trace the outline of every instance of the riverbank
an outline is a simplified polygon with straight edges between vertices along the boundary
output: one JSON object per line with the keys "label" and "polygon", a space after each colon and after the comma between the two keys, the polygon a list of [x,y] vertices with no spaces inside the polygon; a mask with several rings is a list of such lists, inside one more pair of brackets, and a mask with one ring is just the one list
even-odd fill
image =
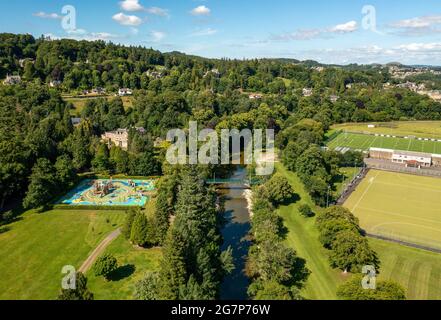
{"label": "riverbank", "polygon": [[247,207],[249,214],[250,218],[254,217],[252,216],[254,215],[252,210],[253,204],[252,197],[253,199],[253,194],[252,190],[245,190],[243,194],[244,198],[245,199],[247,203]]}

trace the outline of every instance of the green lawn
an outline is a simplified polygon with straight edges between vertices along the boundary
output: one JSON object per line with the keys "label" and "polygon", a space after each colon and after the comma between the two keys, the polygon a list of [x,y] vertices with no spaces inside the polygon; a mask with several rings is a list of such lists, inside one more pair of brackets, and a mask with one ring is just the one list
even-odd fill
{"label": "green lawn", "polygon": [[331,269],[329,265],[328,257],[328,253],[322,246],[318,239],[319,235],[315,225],[315,218],[305,218],[300,215],[298,211],[299,204],[307,204],[314,208],[312,201],[307,193],[298,177],[293,173],[286,170],[281,163],[276,164],[277,171],[286,176],[296,192],[300,196],[301,200],[296,203],[289,206],[284,206],[279,209],[279,213],[283,218],[285,224],[289,231],[287,238],[288,245],[295,249],[300,257],[306,260],[307,266],[311,273],[303,291],[303,296],[308,299],[319,300],[332,300],[337,299],[336,292],[338,285],[342,283],[346,278],[340,271]]}
{"label": "green lawn", "polygon": [[161,249],[157,248],[144,250],[133,247],[122,235],[106,249],[106,253],[113,254],[118,261],[119,268],[113,281],[105,281],[103,277],[95,277],[92,270],[87,273],[89,289],[94,293],[95,300],[133,300],[134,286],[137,281],[143,278],[144,274],[148,271],[154,271],[158,270],[161,256]]}
{"label": "green lawn", "polygon": [[441,255],[427,251],[407,247],[397,244],[375,239],[370,239],[370,243],[373,249],[378,253],[381,263],[381,271],[378,279],[386,279],[393,280],[401,284],[407,290],[407,298],[413,300],[441,300]]}
{"label": "green lawn", "polygon": [[30,211],[24,214],[21,220],[8,225],[9,229],[0,234],[0,280],[1,286],[0,299],[38,300],[45,299],[55,299],[58,294],[63,276],[60,271],[64,265],[72,265],[78,269],[91,252],[106,236],[123,224],[125,216],[124,211],[71,211],[55,210],[39,214]]}
{"label": "green lawn", "polygon": [[441,249],[441,179],[398,173],[371,170],[344,205],[360,219],[360,226],[369,233],[383,236],[433,248]]}
{"label": "green lawn", "polygon": [[441,121],[403,121],[401,122],[377,123],[369,123],[370,124],[375,124],[375,128],[368,128],[368,123],[356,123],[342,124],[333,126],[332,129],[337,130],[343,130],[355,132],[367,132],[377,134],[404,136],[414,136],[422,138],[428,138],[441,139]]}
{"label": "green lawn", "polygon": [[327,145],[330,149],[334,149],[338,151],[344,148],[352,149],[353,150],[366,151],[373,147],[407,151],[424,152],[428,153],[441,154],[441,141],[423,140],[412,138],[405,138],[369,135],[370,134],[346,133],[343,132],[328,142]]}
{"label": "green lawn", "polygon": [[[116,97],[112,96],[88,96],[86,97],[65,97],[63,98],[65,102],[69,102],[73,104],[74,108],[70,111],[73,116],[80,115],[87,102],[87,101],[102,98],[104,98],[110,101]],[[127,96],[125,97],[121,97],[122,101],[123,101],[123,105],[126,110],[131,107],[133,106],[133,96]]]}

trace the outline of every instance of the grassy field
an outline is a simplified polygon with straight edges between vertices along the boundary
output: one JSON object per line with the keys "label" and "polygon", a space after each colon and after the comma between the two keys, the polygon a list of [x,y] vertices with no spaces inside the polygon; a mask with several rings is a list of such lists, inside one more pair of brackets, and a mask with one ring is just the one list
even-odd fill
{"label": "grassy field", "polygon": [[393,280],[401,284],[407,290],[407,298],[411,300],[441,300],[441,254],[438,254],[422,250],[414,249],[397,244],[375,239],[370,239],[371,247],[378,253],[381,263],[381,269],[379,279],[389,280]]}
{"label": "grassy field", "polygon": [[432,248],[441,249],[441,179],[404,174],[371,170],[344,205],[359,218],[361,227],[369,233],[383,236]]}
{"label": "grassy field", "polygon": [[[107,99],[109,101],[115,98],[114,96],[92,96],[90,97],[65,97],[63,98],[65,102],[69,102],[73,104],[74,108],[70,111],[73,116],[77,115],[80,115],[87,102],[88,101],[96,99],[103,98]],[[121,97],[124,107],[126,110],[131,107],[133,106],[133,97],[131,96],[124,96],[126,97]]]}
{"label": "grassy field", "polygon": [[144,274],[149,271],[155,271],[159,269],[159,264],[161,256],[161,249],[157,248],[149,249],[141,249],[133,247],[122,235],[106,249],[106,253],[113,254],[118,261],[119,268],[116,272],[111,281],[105,281],[103,277],[94,277],[92,270],[87,273],[89,289],[94,293],[95,300],[130,300],[134,299],[134,286],[137,281],[143,278]]}
{"label": "grassy field", "polygon": [[306,260],[307,266],[311,273],[302,292],[303,296],[308,299],[319,300],[324,299],[329,300],[333,300],[337,299],[336,292],[338,285],[347,279],[340,271],[331,269],[329,265],[328,257],[328,253],[322,246],[318,239],[319,235],[315,225],[315,218],[305,218],[300,215],[297,208],[302,204],[307,204],[314,208],[312,201],[307,193],[298,177],[293,173],[286,170],[282,164],[276,164],[277,171],[284,175],[288,179],[295,191],[302,198],[297,202],[289,206],[282,206],[279,210],[280,215],[283,217],[285,225],[289,231],[287,238],[287,244],[297,251],[298,256]]}
{"label": "grassy field", "polygon": [[59,291],[62,277],[61,270],[64,265],[73,265],[78,269],[94,248],[110,233],[119,227],[124,221],[124,212],[112,211],[54,211],[38,214],[31,212],[25,213],[20,220],[9,225],[0,235],[0,280],[1,286],[0,299],[30,299],[34,300],[47,299],[55,299]]}
{"label": "grassy field", "polygon": [[365,134],[347,133],[343,133],[343,132],[328,142],[327,146],[331,149],[335,149],[339,151],[344,148],[348,148],[354,150],[367,151],[370,147],[398,150],[421,152],[441,154],[441,141],[421,140],[414,138],[404,138],[369,135]]}
{"label": "grassy field", "polygon": [[338,130],[358,132],[367,132],[377,134],[404,136],[414,136],[422,138],[428,138],[441,139],[441,121],[407,121],[403,122],[377,123],[368,123],[370,124],[375,124],[375,128],[369,128],[367,123],[353,123],[336,125],[331,128],[334,130]]}

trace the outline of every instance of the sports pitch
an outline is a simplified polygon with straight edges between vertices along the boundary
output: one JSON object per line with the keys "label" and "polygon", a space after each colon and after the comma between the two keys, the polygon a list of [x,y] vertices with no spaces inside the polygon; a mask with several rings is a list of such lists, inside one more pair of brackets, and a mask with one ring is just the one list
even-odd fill
{"label": "sports pitch", "polygon": [[369,150],[369,148],[381,148],[397,150],[421,152],[437,154],[441,154],[441,142],[437,139],[407,138],[403,138],[390,136],[372,135],[353,133],[346,133],[342,132],[335,137],[335,138],[328,142],[327,146],[331,149],[339,151],[346,149],[365,151]]}
{"label": "sports pitch", "polygon": [[441,179],[381,171],[371,170],[349,198],[344,205],[360,219],[360,225],[368,234],[377,235],[430,248],[441,250]]}

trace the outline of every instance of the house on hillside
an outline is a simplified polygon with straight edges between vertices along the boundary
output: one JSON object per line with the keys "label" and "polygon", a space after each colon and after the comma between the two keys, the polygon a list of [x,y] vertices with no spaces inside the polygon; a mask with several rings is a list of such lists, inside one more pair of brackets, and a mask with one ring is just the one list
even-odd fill
{"label": "house on hillside", "polygon": [[20,84],[22,81],[21,77],[13,75],[14,76],[7,75],[7,77],[4,81],[3,83],[6,85],[13,85]]}
{"label": "house on hillside", "polygon": [[120,88],[118,92],[118,95],[121,97],[125,96],[129,96],[133,94],[133,91],[131,89],[125,88]]}
{"label": "house on hillside", "polygon": [[214,75],[216,77],[220,77],[220,75],[221,75],[219,70],[217,69],[213,69],[208,71],[204,74],[204,78],[208,76],[210,74]]}
{"label": "house on hillside", "polygon": [[330,98],[330,100],[332,103],[336,103],[338,101],[340,97],[336,95],[331,95]]}
{"label": "house on hillside", "polygon": [[[107,132],[105,132],[101,137],[102,140],[107,143],[110,148],[112,146],[112,144],[125,150],[127,150],[129,145],[129,129],[116,129],[118,130]],[[135,127],[135,130],[142,134],[145,134],[146,130],[144,128],[140,127]]]}
{"label": "house on hillside", "polygon": [[105,89],[101,87],[97,87],[97,88],[92,89],[92,94],[100,95],[105,94],[106,90]]}
{"label": "house on hillside", "polygon": [[264,97],[260,94],[250,94],[249,97],[249,99],[254,100],[259,100],[263,98]]}
{"label": "house on hillside", "polygon": [[79,125],[80,125],[82,119],[77,117],[73,117],[75,118],[71,118],[71,122],[74,127],[78,126]]}
{"label": "house on hillside", "polygon": [[151,78],[158,79],[160,79],[164,77],[164,74],[162,72],[151,70],[150,70],[146,72],[146,75]]}
{"label": "house on hillside", "polygon": [[54,88],[59,86],[63,83],[61,81],[57,80],[53,80],[49,82],[49,87]]}
{"label": "house on hillside", "polygon": [[312,96],[313,92],[313,89],[311,88],[304,88],[302,91],[304,97],[308,97]]}

